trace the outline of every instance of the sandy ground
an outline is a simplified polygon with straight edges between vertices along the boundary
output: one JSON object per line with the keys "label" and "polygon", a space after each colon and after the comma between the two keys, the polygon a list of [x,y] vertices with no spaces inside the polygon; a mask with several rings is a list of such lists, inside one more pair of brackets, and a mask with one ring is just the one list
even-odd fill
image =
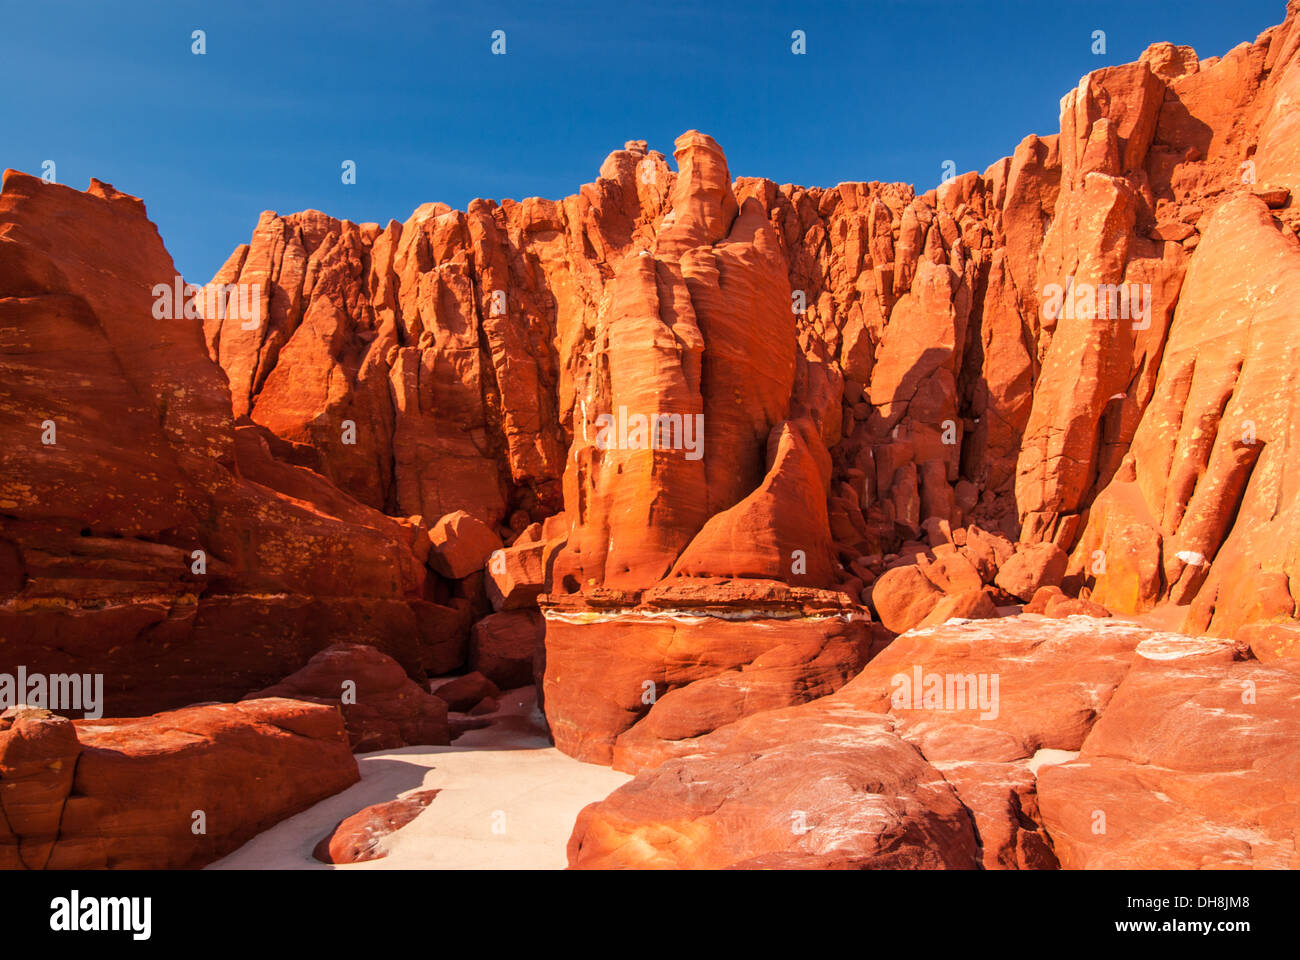
{"label": "sandy ground", "polygon": [[[543,730],[533,691],[527,688],[505,694],[491,727],[465,733],[449,746],[420,746],[357,755],[362,781],[271,828],[206,869],[328,869],[495,868],[558,869],[567,866],[566,845],[578,811],[631,779],[629,775],[569,758],[551,746]],[[320,863],[311,856],[312,848],[342,819],[371,804],[387,801],[417,789],[439,788],[441,792],[417,818],[384,841],[389,856],[365,863],[335,866]]]}

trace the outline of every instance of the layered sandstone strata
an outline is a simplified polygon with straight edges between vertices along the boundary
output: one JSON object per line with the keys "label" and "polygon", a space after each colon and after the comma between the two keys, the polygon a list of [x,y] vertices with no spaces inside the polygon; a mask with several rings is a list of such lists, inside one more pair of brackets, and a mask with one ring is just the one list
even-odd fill
{"label": "layered sandstone strata", "polygon": [[[464,508],[511,542],[529,523],[559,516],[530,560],[546,564],[517,582],[544,585],[549,599],[616,588],[634,610],[641,592],[678,578],[751,578],[836,590],[875,605],[870,583],[909,557],[959,543],[970,526],[1027,542],[1050,541],[1070,555],[1069,569],[1008,591],[992,576],[935,615],[981,614],[1059,584],[1125,614],[1173,603],[1185,629],[1228,635],[1248,621],[1295,618],[1291,490],[1281,474],[1291,422],[1285,385],[1294,361],[1276,327],[1295,268],[1295,127],[1286,108],[1299,73],[1294,9],[1286,22],[1222,57],[1201,60],[1189,48],[1157,43],[1135,63],[1096,70],[1063,98],[1059,133],[1027,137],[1009,157],[920,194],[905,184],[863,183],[807,188],[731,176],[719,145],[695,131],[678,139],[675,171],[640,141],[610,155],[595,182],[564,201],[476,202],[464,213],[429,204],[404,223],[357,225],[313,213],[266,217],[216,279],[262,285],[269,323],[251,333],[210,317],[205,326],[209,353],[229,372],[234,404],[362,502],[391,513],[439,515]],[[667,445],[628,436],[629,417],[665,427]],[[357,424],[356,445],[340,443],[343,420]],[[697,457],[682,433],[699,423]]]}
{"label": "layered sandstone strata", "polygon": [[265,216],[213,281],[258,294],[253,318],[208,309],[159,318],[157,287],[172,285],[175,270],[140,202],[94,180],[85,194],[9,172],[0,204],[0,659],[41,671],[103,670],[110,711],[118,715],[243,694],[279,682],[332,642],[365,642],[393,657],[415,681],[471,665],[506,687],[527,678],[531,625],[543,622],[545,708],[560,745],[586,758],[638,767],[690,748],[723,723],[823,696],[845,682],[891,634],[957,616],[989,618],[1059,587],[1086,611],[1162,612],[1184,629],[1228,637],[1247,625],[1293,625],[1300,585],[1293,451],[1297,361],[1286,315],[1296,282],[1300,132],[1291,109],[1300,79],[1300,7],[1285,22],[1218,59],[1157,43],[1136,63],[1095,70],[1062,99],[1059,133],[1026,137],[1009,157],[925,191],[874,182],[809,188],[732,175],[720,145],[694,130],[676,141],[676,170],[639,140],[608,156],[596,181],[565,200],[476,201],[464,212],[426,203],[404,223],[354,224],[314,212]]}
{"label": "layered sandstone strata", "polygon": [[141,202],[96,181],[84,193],[9,171],[0,194],[0,403],[5,440],[0,446],[0,663],[43,673],[103,673],[107,712],[118,717],[210,699],[232,700],[283,678],[332,641],[365,642],[385,651],[421,679],[447,636],[465,627],[463,610],[435,602],[427,534],[419,521],[389,517],[346,496],[319,474],[277,458],[285,444],[271,432],[232,415],[225,374],[207,357],[198,320],[180,315],[155,320],[156,285],[171,286],[176,271]]}
{"label": "layered sandstone strata", "polygon": [[552,735],[559,749],[583,759],[633,771],[694,748],[697,739],[720,726],[755,712],[800,703],[831,693],[857,673],[872,652],[867,612],[838,593],[757,580],[680,580],[646,591],[635,604],[617,593],[557,598],[546,604],[546,669],[542,692]]}

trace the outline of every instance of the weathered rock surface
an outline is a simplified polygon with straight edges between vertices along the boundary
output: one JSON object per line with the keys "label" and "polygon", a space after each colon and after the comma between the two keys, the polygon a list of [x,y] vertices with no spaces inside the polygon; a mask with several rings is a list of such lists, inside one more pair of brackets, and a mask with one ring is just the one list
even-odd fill
{"label": "weathered rock surface", "polygon": [[[650,768],[580,815],[570,842],[570,864],[579,867],[674,867],[781,866],[1056,868],[1089,866],[1173,868],[1235,865],[1294,866],[1300,817],[1294,795],[1296,672],[1235,659],[1232,644],[1158,632],[1116,620],[1015,618],[949,624],[902,635],[838,692],[802,705],[756,713],[698,739],[691,752]],[[1097,810],[1106,811],[1107,832],[1094,833]]]}
{"label": "weathered rock surface", "polygon": [[432,695],[445,702],[449,711],[466,712],[486,699],[490,700],[500,695],[501,691],[492,681],[477,671],[473,671],[438,684],[431,689]]}
{"label": "weathered rock surface", "polygon": [[[1045,778],[1082,804],[1095,793],[1125,807],[1135,782],[1180,791],[1198,769],[1192,745],[1149,761],[1140,737],[1116,747],[1095,723],[1127,679],[1141,629],[1107,617],[1151,613],[1189,633],[1234,638],[1255,660],[1213,667],[1254,682],[1294,660],[1300,581],[1300,503],[1291,441],[1300,412],[1292,305],[1300,299],[1300,122],[1300,4],[1283,23],[1213,59],[1167,43],[1088,75],[1062,99],[1059,132],[1027,136],[1008,157],[927,191],[875,182],[809,188],[732,175],[720,144],[695,130],[675,141],[676,170],[642,141],[627,142],[574,197],[418,207],[404,223],[356,224],[315,211],[263,217],[212,282],[252,294],[256,320],[160,296],[179,279],[141,202],[95,180],[85,193],[7,172],[0,206],[0,662],[47,673],[103,670],[109,715],[146,712],[268,687],[331,700],[341,676],[311,658],[334,643],[360,643],[384,653],[384,709],[343,706],[355,744],[428,738],[437,721],[417,683],[470,666],[502,689],[540,679],[548,721],[560,749],[648,777],[584,819],[574,857],[590,864],[1052,866],[1057,822],[1066,865],[1122,862],[1282,863],[1290,808],[1270,796],[1232,808],[1211,777],[1199,805],[1151,808],[1157,823],[1195,823],[1182,844],[1089,841],[1074,809],[1039,802],[1039,751],[1085,752]],[[997,716],[928,717],[883,695],[901,662],[926,657],[941,672],[1003,679]],[[801,800],[829,829],[783,835],[780,791],[825,774],[835,786]],[[41,787],[19,790],[35,857],[54,840]],[[1284,716],[1242,714],[1270,763],[1287,736]],[[1252,853],[1231,844],[1234,817],[1262,817]],[[74,748],[58,724],[30,731],[57,758]],[[13,777],[54,783],[39,758]],[[838,731],[841,721],[862,726],[862,753]],[[652,804],[676,813],[654,834]],[[997,620],[1020,606],[1047,619]],[[1209,719],[1188,736],[1222,736]]]}
{"label": "weathered rock surface", "polygon": [[491,554],[502,547],[501,539],[482,521],[461,509],[440,519],[429,532],[433,554],[431,565],[439,574],[452,579],[462,579],[476,572],[480,572]]}
{"label": "weathered rock surface", "polygon": [[1152,396],[1113,482],[1101,495],[1074,556],[1074,568],[1088,573],[1095,552],[1106,557],[1104,572],[1089,577],[1095,599],[1122,613],[1140,612],[1166,600],[1188,607],[1183,628],[1228,637],[1247,622],[1295,617],[1295,586],[1300,569],[1293,524],[1300,515],[1300,503],[1293,480],[1295,456],[1288,439],[1300,424],[1296,388],[1300,358],[1292,346],[1294,319],[1290,305],[1300,294],[1300,246],[1293,235],[1283,233],[1261,200],[1243,196],[1225,202],[1204,219],[1204,236],[1193,254]]}
{"label": "weathered rock surface", "polygon": [[450,743],[446,700],[431,695],[411,680],[397,662],[372,647],[358,644],[335,644],[314,655],[305,666],[273,686],[245,695],[244,701],[266,698],[289,698],[339,706],[341,710],[353,752],[364,752],[424,744],[445,744]]}
{"label": "weathered rock surface", "polygon": [[1078,759],[1042,770],[1038,792],[1043,818],[1064,868],[1296,869],[1300,864],[1300,802],[1295,787],[1300,781],[1300,671],[1238,659],[1232,642],[1180,638],[1147,640],[1138,646],[1135,664],[1083,744]]}
{"label": "weathered rock surface", "polygon": [[691,756],[665,761],[580,813],[569,847],[570,864],[586,868],[715,868],[764,866],[763,859],[781,855],[783,867],[972,868],[977,864],[977,847],[970,817],[952,789],[918,751],[892,732],[888,718],[859,712],[831,696],[802,707],[768,711],[723,728],[705,738]]}
{"label": "weathered rock surface", "polygon": [[437,648],[454,630],[466,631],[455,611],[432,601],[427,539],[417,525],[361,505],[308,468],[276,459],[282,440],[254,425],[236,426],[223,373],[206,355],[198,318],[184,316],[184,302],[155,318],[156,286],[171,290],[176,271],[141,203],[96,181],[85,193],[10,171],[0,193],[0,406],[5,426],[0,451],[0,553],[5,571],[0,599],[0,662],[41,673],[103,672],[107,713],[120,716],[216,698],[231,700],[296,670],[318,649],[342,640],[373,644],[421,679]]}
{"label": "weathered rock surface", "polygon": [[855,674],[870,655],[871,634],[865,612],[839,594],[756,580],[682,582],[647,591],[638,606],[599,606],[560,600],[547,606],[546,671],[542,688],[547,718],[557,747],[579,758],[632,771],[676,753],[693,751],[697,738],[753,712],[799,703],[830,693]]}
{"label": "weathered rock surface", "polygon": [[385,857],[387,853],[382,847],[382,840],[416,818],[430,804],[440,791],[435,789],[417,791],[394,800],[369,806],[342,820],[328,836],[323,838],[313,851],[313,856],[321,862],[333,864],[364,862]]}
{"label": "weathered rock surface", "polygon": [[15,869],[158,868],[197,867],[229,853],[259,832],[356,782],[359,776],[337,708],[289,700],[265,699],[235,704],[208,704],[142,718],[74,722],[42,711],[21,711],[0,721],[0,866]]}
{"label": "weathered rock surface", "polygon": [[534,666],[541,654],[544,634],[544,625],[541,615],[535,610],[509,610],[489,615],[475,624],[470,643],[469,664],[470,668],[486,677],[502,691],[533,684],[534,679]]}
{"label": "weathered rock surface", "polygon": [[494,551],[488,558],[486,588],[493,610],[497,612],[533,608],[545,587],[546,577],[546,556],[550,543],[545,539],[542,524],[534,524],[527,527],[509,547]]}
{"label": "weathered rock surface", "polygon": [[1239,644],[1244,644],[1255,658],[1263,663],[1278,660],[1300,660],[1300,625],[1283,623],[1253,623],[1239,630],[1235,638]]}
{"label": "weathered rock surface", "polygon": [[1068,558],[1058,545],[1051,542],[1023,544],[999,569],[995,583],[1013,597],[1025,601],[1032,600],[1037,590],[1045,586],[1058,585],[1065,574]]}

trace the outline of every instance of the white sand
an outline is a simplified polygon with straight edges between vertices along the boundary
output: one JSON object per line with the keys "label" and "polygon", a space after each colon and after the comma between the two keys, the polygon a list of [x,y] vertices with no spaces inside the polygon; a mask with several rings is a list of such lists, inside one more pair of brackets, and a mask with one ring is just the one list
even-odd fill
{"label": "white sand", "polygon": [[[587,804],[603,798],[632,777],[604,767],[580,762],[557,751],[546,737],[531,688],[506,693],[490,728],[467,732],[449,746],[417,746],[357,755],[362,781],[264,832],[207,869],[318,869],[503,868],[558,869],[567,866],[566,847],[577,813]],[[442,790],[416,819],[383,841],[389,856],[364,863],[334,866],[315,861],[311,850],[339,821],[365,807],[421,789],[438,788]]]}

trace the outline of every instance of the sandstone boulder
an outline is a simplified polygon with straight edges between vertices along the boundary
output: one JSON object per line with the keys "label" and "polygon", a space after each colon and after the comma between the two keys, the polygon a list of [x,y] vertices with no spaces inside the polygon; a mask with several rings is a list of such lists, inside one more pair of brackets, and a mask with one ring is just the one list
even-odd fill
{"label": "sandstone boulder", "polygon": [[488,558],[486,587],[494,611],[517,610],[535,605],[545,586],[545,568],[543,559],[547,545],[541,538],[541,525],[535,525],[526,531],[509,547],[493,551]]}
{"label": "sandstone boulder", "polygon": [[881,623],[888,629],[897,633],[903,633],[921,623],[945,597],[943,591],[938,587],[915,565],[907,565],[888,570],[875,581],[871,589],[872,604]]}
{"label": "sandstone boulder", "polygon": [[304,667],[274,686],[248,694],[244,702],[267,698],[292,698],[340,706],[352,749],[361,752],[395,748],[413,744],[445,744],[449,742],[446,702],[429,694],[408,678],[400,665],[372,647],[356,644],[336,644],[313,656]]}
{"label": "sandstone boulder", "polygon": [[440,792],[436,789],[417,791],[394,800],[369,806],[341,821],[328,836],[324,837],[313,850],[313,856],[321,862],[335,864],[363,862],[383,858],[388,854],[382,847],[382,840],[419,816]]}
{"label": "sandstone boulder", "polygon": [[1252,623],[1238,631],[1235,638],[1238,642],[1246,644],[1256,659],[1265,663],[1281,660],[1291,660],[1300,659],[1300,625],[1284,623]]}
{"label": "sandstone boulder", "polygon": [[486,698],[494,698],[500,694],[500,689],[494,683],[478,671],[474,671],[439,684],[431,688],[432,695],[445,702],[449,711],[467,712]]}
{"label": "sandstone boulder", "polygon": [[1023,601],[1031,601],[1037,590],[1045,586],[1057,586],[1066,572],[1068,558],[1063,550],[1053,542],[1038,543],[1024,544],[998,569],[995,583],[1009,594]]}
{"label": "sandstone boulder", "polygon": [[887,718],[860,714],[828,698],[802,707],[765,712],[728,726],[702,739],[690,756],[665,761],[580,813],[569,843],[570,866],[599,869],[638,867],[713,869],[771,864],[776,855],[782,868],[845,866],[860,868],[975,868],[979,859],[971,818],[943,777],[911,746],[891,732]]}
{"label": "sandstone boulder", "polygon": [[197,867],[229,853],[260,832],[358,781],[359,776],[337,708],[294,700],[269,698],[235,704],[208,704],[141,718],[72,721],[31,710],[0,722],[0,802],[6,817],[0,820],[0,865],[30,869],[151,869]]}
{"label": "sandstone boulder", "polygon": [[604,606],[552,597],[546,608],[546,659],[542,701],[556,747],[580,759],[636,769],[678,752],[693,751],[697,738],[749,713],[799,703],[831,692],[857,672],[870,654],[872,636],[866,611],[838,593],[790,586],[773,581],[703,581],[685,577],[645,593],[639,604]]}
{"label": "sandstone boulder", "polygon": [[916,627],[923,628],[939,625],[951,619],[981,619],[994,618],[999,615],[996,607],[986,592],[980,589],[946,595]]}
{"label": "sandstone boulder", "polygon": [[1300,813],[1292,788],[1300,774],[1296,769],[1300,719],[1291,705],[1300,694],[1300,673],[1276,666],[1237,660],[1233,643],[1181,637],[1143,641],[1134,665],[1084,743],[1077,759],[1041,771],[1038,793],[1043,817],[1062,865],[1067,868],[1200,869],[1250,868],[1295,869],[1300,862],[1294,841]]}
{"label": "sandstone boulder", "polygon": [[507,610],[487,617],[475,624],[470,644],[469,665],[471,669],[485,677],[502,691],[533,684],[534,662],[539,655],[543,639],[543,623],[541,615],[536,610]]}
{"label": "sandstone boulder", "polygon": [[428,533],[433,550],[430,564],[439,574],[452,579],[460,579],[482,570],[490,555],[502,546],[501,540],[486,523],[463,510],[459,510],[441,518]]}

